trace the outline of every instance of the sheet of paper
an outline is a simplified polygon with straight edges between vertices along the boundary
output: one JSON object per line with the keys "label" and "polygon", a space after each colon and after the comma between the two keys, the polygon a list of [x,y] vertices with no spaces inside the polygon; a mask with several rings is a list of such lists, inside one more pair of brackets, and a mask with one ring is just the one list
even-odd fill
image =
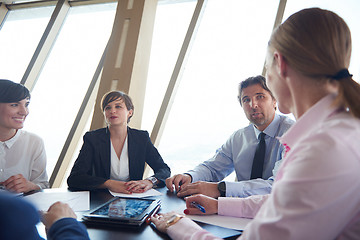
{"label": "sheet of paper", "polygon": [[128,194],[118,193],[110,191],[109,192],[114,196],[124,197],[131,198],[141,198],[145,197],[158,196],[162,195],[162,193],[154,189],[149,189],[149,190],[143,193],[136,193]]}
{"label": "sheet of paper", "polygon": [[50,206],[55,202],[60,201],[66,203],[75,211],[86,211],[90,209],[90,198],[89,191],[69,192],[66,191],[62,192],[54,192],[49,191],[45,192],[39,192],[23,197],[27,200],[31,202],[40,210],[47,211]]}
{"label": "sheet of paper", "polygon": [[9,194],[7,195],[12,196],[16,197],[14,196],[19,196],[23,195],[23,193],[19,193],[11,192],[7,190],[5,190],[2,186],[1,184],[0,186],[0,194]]}
{"label": "sheet of paper", "polygon": [[[232,229],[237,230],[244,230],[245,227],[252,219],[224,216],[216,215],[218,214],[215,214],[211,215],[185,215],[195,221],[201,222],[214,225]],[[176,212],[180,213],[178,214],[183,214],[183,212],[186,207],[185,201],[184,203],[181,207],[180,205],[179,208]]]}

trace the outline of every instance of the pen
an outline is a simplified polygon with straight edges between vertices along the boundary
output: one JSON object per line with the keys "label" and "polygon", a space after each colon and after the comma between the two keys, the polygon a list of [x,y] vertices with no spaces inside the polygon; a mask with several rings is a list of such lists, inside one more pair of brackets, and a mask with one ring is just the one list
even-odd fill
{"label": "pen", "polygon": [[201,205],[200,204],[195,202],[191,202],[191,205],[199,209],[201,212],[206,213],[205,208]]}
{"label": "pen", "polygon": [[160,208],[160,203],[154,210],[150,216],[146,219],[146,223],[149,224],[151,223],[151,217],[152,217],[157,213]]}

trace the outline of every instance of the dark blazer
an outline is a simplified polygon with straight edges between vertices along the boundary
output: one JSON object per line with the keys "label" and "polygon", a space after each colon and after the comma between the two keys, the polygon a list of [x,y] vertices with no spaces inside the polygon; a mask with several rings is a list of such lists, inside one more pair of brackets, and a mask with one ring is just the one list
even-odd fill
{"label": "dark blazer", "polygon": [[[83,138],[84,142],[78,157],[75,162],[67,181],[69,187],[73,189],[91,190],[97,188],[106,181],[110,179],[110,165],[111,161],[110,156],[110,133],[107,127],[93,131],[87,132]],[[170,169],[164,162],[162,158],[150,140],[148,132],[134,129],[128,127],[128,147],[129,169],[130,180],[142,180],[145,164],[145,162],[154,170],[154,175],[160,182],[157,186],[161,187],[165,185],[165,179],[170,176]]]}

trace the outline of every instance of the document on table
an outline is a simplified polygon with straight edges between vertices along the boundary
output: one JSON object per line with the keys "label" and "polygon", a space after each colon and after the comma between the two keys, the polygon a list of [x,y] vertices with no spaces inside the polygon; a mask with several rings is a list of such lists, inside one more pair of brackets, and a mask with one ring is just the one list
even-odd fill
{"label": "document on table", "polygon": [[109,192],[114,196],[124,197],[129,198],[140,198],[147,197],[158,196],[162,195],[162,193],[154,189],[149,189],[149,190],[143,193],[134,193],[130,194],[118,193],[110,191]]}
{"label": "document on table", "polygon": [[39,192],[23,197],[27,200],[33,203],[37,208],[39,210],[47,211],[52,204],[59,201],[66,203],[75,211],[86,211],[90,209],[90,198],[89,191],[69,192],[53,192]]}
{"label": "document on table", "polygon": [[[217,215],[218,214],[213,214],[211,215],[186,215],[186,216],[195,221],[201,222],[226,228],[228,228],[236,230],[241,230],[241,232],[252,219],[234,217]],[[183,214],[183,212],[186,207],[185,201],[182,207],[179,206],[179,208],[176,212]]]}

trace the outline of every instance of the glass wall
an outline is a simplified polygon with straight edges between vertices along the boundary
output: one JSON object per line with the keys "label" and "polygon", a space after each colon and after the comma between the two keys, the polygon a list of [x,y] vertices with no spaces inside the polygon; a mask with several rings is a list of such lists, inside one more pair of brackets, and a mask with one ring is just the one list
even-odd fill
{"label": "glass wall", "polygon": [[78,111],[100,59],[102,54],[109,39],[115,14],[116,4],[107,4],[100,7],[87,6],[75,7],[71,8],[65,23],[60,33],[32,94],[33,98],[31,104],[32,116],[29,120],[27,126],[29,130],[33,130],[42,136],[45,142],[48,156],[48,171],[50,174],[58,158]]}
{"label": "glass wall", "polygon": [[[267,43],[273,27],[279,1],[265,1],[209,0],[181,82],[160,143],[159,150],[166,162],[170,165],[173,174],[183,172],[193,168],[199,163],[210,158],[234,131],[249,124],[237,100],[237,93],[238,83],[250,76],[261,74],[265,58]],[[284,16],[284,20],[291,14],[303,8],[316,6],[334,11],[344,18],[352,31],[353,45],[353,53],[350,71],[358,81],[360,72],[359,51],[360,17],[357,13],[360,9],[360,3],[354,0],[336,1],[319,0],[315,1],[304,1],[288,0]],[[155,68],[159,69],[157,77],[167,69],[163,66],[151,65],[151,72]],[[172,46],[164,41],[162,49],[165,53]],[[162,53],[153,50],[152,58]],[[152,92],[150,81],[147,94]],[[166,37],[166,31],[159,33]],[[171,21],[162,24],[172,25]],[[154,90],[156,95],[160,91]]]}
{"label": "glass wall", "polygon": [[323,0],[311,0],[302,1],[292,0],[288,0],[284,15],[284,20],[288,17],[293,13],[305,8],[317,7],[333,11],[343,18],[348,25],[351,31],[352,37],[352,54],[351,63],[349,68],[349,72],[354,75],[353,78],[359,83],[360,71],[360,26],[359,28],[360,21],[360,17],[359,13],[360,9],[360,2],[356,0],[329,1]]}
{"label": "glass wall", "polygon": [[9,11],[7,15],[6,20],[3,26],[0,30],[0,47],[1,51],[0,64],[0,78],[9,79],[16,82],[20,82],[34,53],[39,42],[49,21],[54,8],[55,7],[40,7],[42,8],[21,9],[19,10]]}
{"label": "glass wall", "polygon": [[[266,1],[209,0],[207,5],[194,43],[172,108],[159,146],[159,150],[166,162],[170,165],[173,174],[180,173],[193,168],[197,164],[211,157],[215,152],[227,139],[234,131],[247,125],[248,121],[243,112],[237,99],[238,83],[248,77],[261,74],[265,57],[267,42],[272,30],[278,6],[278,1]],[[248,11],[256,8],[256,12]],[[170,48],[165,45],[163,49]],[[158,54],[154,51],[152,55]],[[267,21],[263,19],[272,19]]]}
{"label": "glass wall", "polygon": [[153,127],[159,110],[177,59],[193,14],[197,1],[197,0],[170,4],[168,3],[159,3],[156,12],[151,52],[148,75],[142,123],[142,128],[150,132]]}

